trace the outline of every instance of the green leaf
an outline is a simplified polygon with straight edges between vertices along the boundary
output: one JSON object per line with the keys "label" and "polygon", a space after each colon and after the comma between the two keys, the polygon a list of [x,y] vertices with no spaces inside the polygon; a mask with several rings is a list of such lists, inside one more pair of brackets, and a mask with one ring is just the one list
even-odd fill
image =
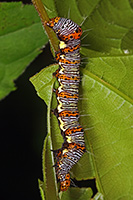
{"label": "green leaf", "polygon": [[[36,90],[38,94],[46,103],[48,107],[48,134],[46,138],[44,143],[43,154],[43,173],[44,185],[43,189],[45,193],[45,198],[54,200],[58,199],[58,193],[56,177],[55,170],[53,166],[55,163],[54,164],[53,152],[50,150],[54,149],[54,145],[53,140],[54,142],[54,137],[56,138],[55,132],[54,131],[54,135],[51,130],[51,111],[52,91],[55,78],[53,80],[52,72],[56,70],[58,67],[58,65],[52,65],[48,67],[42,70],[40,70],[42,71],[31,78],[30,79],[30,80],[35,87]],[[56,145],[56,141],[55,139],[55,143]]]}
{"label": "green leaf", "polygon": [[71,188],[71,190],[68,190],[62,194],[61,199],[62,200],[74,200],[72,199],[85,200],[86,199],[87,200],[91,200],[92,192],[90,188],[85,188],[87,189],[81,188],[82,189],[76,188]]}
{"label": "green leaf", "polygon": [[37,13],[34,8],[33,5],[24,5],[20,2],[18,3],[0,3],[0,99],[5,97],[8,93],[16,89],[15,88],[13,81],[18,78],[18,77],[25,69],[29,64],[41,51],[39,50],[48,40],[42,28],[40,20]]}
{"label": "green leaf", "polygon": [[30,80],[34,85],[38,95],[39,96],[44,100],[48,107],[50,100],[51,102],[51,98],[53,86],[53,75],[52,75],[55,70],[56,72],[56,70],[59,66],[56,64],[52,65],[51,65],[43,69],[42,69],[40,73],[38,73],[31,78],[30,79]]}
{"label": "green leaf", "polygon": [[44,189],[44,183],[40,180],[38,180],[39,187],[42,199],[43,200],[45,200]]}
{"label": "green leaf", "polygon": [[[131,200],[133,195],[132,189],[133,169],[133,164],[132,149],[133,145],[132,132],[132,115],[133,111],[132,102],[132,77],[133,55],[133,28],[132,30],[133,15],[132,2],[127,0],[123,1],[109,0],[93,0],[89,1],[85,0],[58,1],[52,3],[52,9],[50,6],[47,0],[46,0],[45,5],[52,18],[54,15],[53,10],[59,14],[57,16],[66,17],[71,6],[70,14],[70,18],[79,24],[82,22],[85,16],[88,16],[82,27],[84,31],[91,28],[86,38],[84,38],[86,32],[83,32],[83,37],[82,44],[89,45],[91,46],[81,47],[81,52],[86,58],[87,63],[83,63],[80,68],[82,79],[80,86],[80,90],[79,109],[81,114],[80,121],[85,131],[85,140],[87,151],[77,164],[73,168],[70,173],[72,178],[76,178],[78,180],[85,180],[93,178],[96,178],[96,184],[98,192],[93,199],[119,200],[117,199],[125,200],[126,199]],[[52,96],[52,89],[55,78],[52,78],[52,73],[59,67],[56,65],[51,65],[33,77],[31,80],[35,87],[39,96],[47,102],[48,108],[48,136],[50,143],[44,151],[48,153],[48,157],[45,153],[46,158],[51,160],[50,163],[54,163],[53,156],[50,152],[50,146],[54,149],[60,148],[63,141],[60,132],[56,117],[50,112],[50,108],[56,108],[56,101],[55,94]],[[77,196],[72,197],[72,199],[79,199],[83,189],[71,188],[58,197],[58,194],[55,198],[71,199],[71,194],[77,189]],[[46,162],[43,162],[45,174],[44,178],[47,183],[48,177],[45,173],[51,173],[54,181],[54,174],[53,169],[47,166]],[[53,187],[56,192],[56,180]],[[47,172],[48,168],[50,168],[51,172]],[[86,199],[89,199],[90,192]],[[43,189],[48,190],[46,187]]]}

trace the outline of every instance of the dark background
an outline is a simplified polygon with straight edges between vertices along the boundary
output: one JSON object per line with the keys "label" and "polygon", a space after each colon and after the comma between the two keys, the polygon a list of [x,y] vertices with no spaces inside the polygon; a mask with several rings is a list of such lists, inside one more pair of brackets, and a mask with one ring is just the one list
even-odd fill
{"label": "dark background", "polygon": [[[0,179],[1,183],[0,190],[0,200],[37,200],[41,200],[40,193],[38,186],[38,178],[42,180],[42,156],[43,142],[47,132],[46,127],[46,106],[44,102],[38,97],[35,90],[33,86],[29,80],[29,78],[38,72],[43,68],[54,62],[53,61],[48,44],[41,54],[29,65],[25,71],[15,82],[17,89],[16,91],[10,93],[4,100],[0,101],[0,131],[1,135],[0,142]],[[30,3],[31,1],[24,0],[23,3]]]}

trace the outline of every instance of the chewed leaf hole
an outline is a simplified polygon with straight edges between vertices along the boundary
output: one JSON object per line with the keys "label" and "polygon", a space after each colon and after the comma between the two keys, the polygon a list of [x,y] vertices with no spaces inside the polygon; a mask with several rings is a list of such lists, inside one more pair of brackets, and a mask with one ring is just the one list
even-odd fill
{"label": "chewed leaf hole", "polygon": [[93,198],[98,191],[96,185],[96,179],[91,179],[79,181],[75,180],[77,179],[72,179],[71,183],[71,187],[80,187],[78,188],[86,187],[84,188],[90,187],[91,188],[93,192],[93,196],[92,196]]}

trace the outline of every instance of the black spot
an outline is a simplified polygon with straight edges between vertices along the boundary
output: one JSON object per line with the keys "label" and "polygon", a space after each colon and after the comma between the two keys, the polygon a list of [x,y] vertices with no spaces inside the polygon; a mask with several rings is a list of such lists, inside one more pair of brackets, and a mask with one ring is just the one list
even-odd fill
{"label": "black spot", "polygon": [[75,32],[78,33],[79,31],[79,27],[78,30],[77,28]]}

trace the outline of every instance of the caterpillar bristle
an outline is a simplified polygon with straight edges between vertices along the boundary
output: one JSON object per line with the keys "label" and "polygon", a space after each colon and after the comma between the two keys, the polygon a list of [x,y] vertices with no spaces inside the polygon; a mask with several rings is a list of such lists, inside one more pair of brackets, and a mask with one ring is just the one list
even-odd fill
{"label": "caterpillar bristle", "polygon": [[93,28],[89,29],[83,30],[83,33],[88,32],[93,30]]}
{"label": "caterpillar bristle", "polygon": [[87,15],[86,18],[85,16],[82,22],[81,21],[80,28],[82,26],[88,17]]}
{"label": "caterpillar bristle", "polygon": [[88,33],[84,35],[81,40],[83,41],[88,35]]}

